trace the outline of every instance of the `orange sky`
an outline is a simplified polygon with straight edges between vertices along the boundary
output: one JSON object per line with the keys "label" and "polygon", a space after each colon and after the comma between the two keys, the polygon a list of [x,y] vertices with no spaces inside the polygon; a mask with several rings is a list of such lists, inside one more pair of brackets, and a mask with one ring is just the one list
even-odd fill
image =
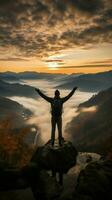
{"label": "orange sky", "polygon": [[[0,61],[0,72],[9,71],[19,72],[24,71],[33,71],[51,73],[68,73],[66,74],[75,73],[93,73],[112,70],[112,56],[111,58],[112,52],[112,47],[110,44],[106,45],[95,46],[94,48],[90,49],[85,49],[77,48],[73,49],[72,47],[71,49],[64,51],[66,50],[61,51],[56,54],[46,57],[40,58],[36,57],[32,57],[28,58],[22,56],[17,58],[13,56],[13,59],[5,59]],[[9,53],[9,58],[10,56],[10,51]]]}
{"label": "orange sky", "polygon": [[112,70],[112,19],[111,14],[112,8],[112,4],[111,0],[91,0],[90,2],[82,0],[78,1],[72,0],[58,0],[54,1],[48,0],[21,0],[17,1],[4,1],[0,2],[0,65],[0,71],[12,71],[16,72],[25,71],[31,71],[55,73],[94,73],[96,72]]}
{"label": "orange sky", "polygon": [[24,66],[25,67],[0,67],[0,72],[4,72],[9,71],[15,72],[30,71],[42,72],[51,73],[64,73],[68,74],[75,73],[94,73],[106,71],[112,70],[112,67],[92,67],[78,68],[72,69],[74,68],[69,69],[63,68],[65,69],[51,69],[42,67],[38,68],[40,67],[30,67],[28,68]]}

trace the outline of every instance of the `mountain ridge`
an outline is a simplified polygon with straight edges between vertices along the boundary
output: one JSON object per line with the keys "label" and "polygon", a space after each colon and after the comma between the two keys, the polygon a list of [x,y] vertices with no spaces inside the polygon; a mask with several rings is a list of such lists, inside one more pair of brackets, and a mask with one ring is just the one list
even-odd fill
{"label": "mountain ridge", "polygon": [[83,74],[77,77],[70,78],[66,83],[59,84],[59,85],[55,87],[61,89],[72,89],[74,85],[78,87],[80,91],[93,92],[98,92],[98,91],[106,89],[112,86],[112,70],[110,71],[97,73],[95,74]]}
{"label": "mountain ridge", "polygon": [[[70,135],[71,139],[74,143],[79,151],[85,151],[94,152],[102,154],[107,154],[112,151],[112,101],[112,88],[109,88],[108,90],[100,92],[89,100],[79,106],[78,110],[79,114],[75,117],[67,124],[66,128],[66,132]],[[95,110],[90,110],[93,106],[97,106]]]}
{"label": "mountain ridge", "polygon": [[0,96],[8,97],[9,95],[9,97],[12,96],[22,96],[31,98],[34,97],[32,98],[37,98],[37,95],[34,89],[34,87],[30,86],[23,84],[25,85],[18,83],[9,83],[5,81],[1,80],[0,81]]}

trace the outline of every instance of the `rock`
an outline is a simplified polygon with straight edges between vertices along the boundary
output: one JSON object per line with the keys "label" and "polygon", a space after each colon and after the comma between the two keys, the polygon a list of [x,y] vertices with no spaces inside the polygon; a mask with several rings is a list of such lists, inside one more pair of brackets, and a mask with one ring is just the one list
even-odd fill
{"label": "rock", "polygon": [[32,187],[32,191],[36,200],[50,200],[55,199],[59,197],[61,193],[61,188],[59,184],[57,183],[56,179],[52,177],[44,170],[40,172],[40,179],[38,183],[37,182],[37,187],[36,185]]}
{"label": "rock", "polygon": [[26,166],[21,169],[12,168],[4,169],[0,169],[0,191],[5,191],[20,190],[28,188],[31,188],[32,191],[35,199],[40,200],[50,200],[56,198],[60,195],[61,190],[60,186],[57,182],[55,178],[51,177],[45,170],[40,170],[40,169],[37,164],[33,163],[28,163],[30,164]]}
{"label": "rock", "polygon": [[86,162],[88,163],[92,161],[92,159],[91,155],[88,155],[87,158]]}
{"label": "rock", "polygon": [[30,162],[29,165],[25,166],[22,170],[22,175],[24,179],[29,185],[31,188],[35,199],[40,200],[50,200],[58,197],[59,196],[61,191],[60,186],[57,182],[56,179],[49,175],[50,174],[46,171],[41,169],[38,164],[34,162]]}
{"label": "rock", "polygon": [[102,199],[100,200],[112,199],[112,162],[111,160],[104,160],[106,161],[101,161],[90,163],[85,169],[81,171],[77,182],[76,191],[73,196],[73,199],[78,200],[97,200]]}
{"label": "rock", "polygon": [[[59,185],[61,184],[62,186],[63,180],[63,173],[67,173],[68,170],[76,164],[77,151],[70,141],[68,142],[63,140],[62,146],[61,147],[59,146],[57,140],[52,148],[51,143],[49,140],[44,146],[38,148],[34,154],[29,164],[21,169],[4,169],[2,166],[0,169],[0,176],[1,180],[0,189],[3,190],[22,189],[31,188],[35,199],[38,200],[48,200],[59,199],[62,189],[63,188]],[[59,179],[59,184],[56,178],[56,174],[58,172],[59,176],[58,181]]]}
{"label": "rock", "polygon": [[77,151],[71,142],[65,141],[63,141],[63,145],[61,147],[57,145],[57,140],[52,148],[50,141],[49,141],[43,146],[38,148],[31,160],[31,162],[39,163],[38,164],[41,169],[47,170],[51,170],[55,172],[67,173],[69,169],[75,165],[76,163]]}
{"label": "rock", "polygon": [[28,182],[24,179],[21,173],[21,170],[16,168],[8,168],[6,169],[0,169],[0,191],[10,190],[25,189],[29,186]]}

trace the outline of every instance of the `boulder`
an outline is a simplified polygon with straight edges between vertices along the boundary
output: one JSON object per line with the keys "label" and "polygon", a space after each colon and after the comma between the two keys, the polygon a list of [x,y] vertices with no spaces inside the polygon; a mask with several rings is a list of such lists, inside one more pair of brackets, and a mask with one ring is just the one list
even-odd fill
{"label": "boulder", "polygon": [[[69,169],[73,167],[76,163],[77,152],[75,148],[71,142],[65,141],[63,140],[62,146],[59,146],[58,141],[55,141],[55,142],[54,146],[51,145],[51,141],[48,141],[44,146],[40,147],[38,147],[31,160],[29,164],[20,169],[12,168],[14,169],[9,169],[0,168],[0,190],[13,190],[31,188],[32,191],[35,198],[35,199],[40,200],[46,200],[59,199],[60,195],[61,195],[62,189],[61,185],[63,184],[63,174],[68,172]],[[59,176],[57,180],[56,174],[57,176],[57,171]]]}
{"label": "boulder", "polygon": [[50,176],[45,170],[42,170],[40,173],[39,179],[37,179],[37,184],[31,186],[32,191],[35,199],[38,200],[49,200],[58,199],[61,193],[61,187],[57,182],[55,178],[55,177]]}
{"label": "boulder", "polygon": [[63,141],[63,142],[62,146],[59,146],[57,140],[54,145],[53,147],[50,142],[49,140],[44,146],[38,148],[35,153],[31,160],[31,162],[37,163],[38,164],[40,169],[49,170],[51,170],[55,172],[67,173],[70,168],[74,166],[75,166],[76,163],[77,153],[78,155],[77,151],[71,142],[67,141]]}
{"label": "boulder", "polygon": [[78,179],[77,184],[73,197],[73,199],[78,200],[97,200],[101,199],[104,200],[108,199],[112,199],[112,161],[110,160],[104,160],[106,161],[101,161],[90,163],[85,169],[80,172]]}

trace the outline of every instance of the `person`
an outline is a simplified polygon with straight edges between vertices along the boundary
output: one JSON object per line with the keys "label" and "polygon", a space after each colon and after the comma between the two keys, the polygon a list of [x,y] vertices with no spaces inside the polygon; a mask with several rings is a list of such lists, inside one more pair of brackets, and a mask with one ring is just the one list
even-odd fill
{"label": "person", "polygon": [[40,91],[40,89],[35,88],[36,92],[38,92],[38,94],[48,102],[51,104],[51,116],[52,114],[51,121],[52,126],[51,133],[51,142],[52,146],[54,145],[55,137],[55,132],[56,126],[57,124],[58,132],[59,145],[62,146],[62,138],[63,140],[62,133],[62,117],[63,107],[63,103],[64,103],[69,99],[71,98],[74,93],[77,88],[78,87],[74,87],[70,93],[66,96],[61,98],[60,96],[60,92],[59,90],[55,90],[54,97],[52,98],[47,96]]}

